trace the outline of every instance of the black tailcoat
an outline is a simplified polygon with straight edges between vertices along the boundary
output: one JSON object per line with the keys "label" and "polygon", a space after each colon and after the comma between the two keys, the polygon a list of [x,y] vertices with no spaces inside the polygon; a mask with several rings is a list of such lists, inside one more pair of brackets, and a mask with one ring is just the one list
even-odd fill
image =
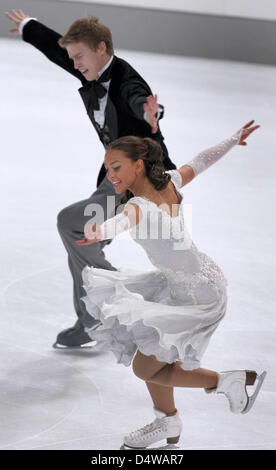
{"label": "black tailcoat", "polygon": [[[169,158],[167,149],[164,143],[164,139],[159,128],[157,134],[152,134],[151,127],[143,118],[144,114],[143,105],[146,101],[147,96],[152,95],[151,89],[142,77],[125,61],[115,56],[114,57],[110,67],[110,84],[106,109],[104,126],[102,129],[95,120],[93,110],[89,105],[89,90],[86,90],[87,80],[79,71],[74,68],[73,60],[69,59],[67,51],[59,46],[57,41],[61,38],[61,35],[35,20],[31,20],[23,27],[23,39],[41,51],[50,60],[78,78],[83,85],[79,90],[89,117],[105,148],[114,140],[120,137],[128,135],[134,135],[140,137],[149,137],[159,142],[162,148],[164,157],[164,165],[166,169],[174,169],[176,168]],[[97,186],[100,184],[106,173],[104,165],[102,165],[97,180]]]}

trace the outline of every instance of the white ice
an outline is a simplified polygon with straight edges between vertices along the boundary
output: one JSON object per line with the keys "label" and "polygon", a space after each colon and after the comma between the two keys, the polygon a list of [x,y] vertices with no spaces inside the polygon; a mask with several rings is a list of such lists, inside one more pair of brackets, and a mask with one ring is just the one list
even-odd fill
{"label": "white ice", "polygon": [[[153,420],[152,405],[144,383],[134,376],[131,369],[117,364],[112,354],[93,351],[66,352],[54,350],[52,344],[60,330],[73,324],[76,319],[72,303],[72,285],[64,249],[56,229],[56,214],[65,206],[87,197],[94,191],[97,174],[103,159],[104,151],[88,118],[77,90],[80,84],[76,79],[51,63],[35,49],[20,40],[2,39],[0,43],[1,63],[1,235],[1,376],[0,399],[1,431],[0,449],[117,449],[121,446],[123,435]],[[266,381],[254,407],[248,415],[232,415],[225,397],[205,394],[201,389],[175,389],[176,405],[184,420],[180,449],[276,449],[275,364],[276,356],[275,325],[275,179],[276,67],[122,51],[116,54],[126,59],[143,75],[166,108],[166,113],[161,125],[172,160],[179,166],[189,160],[198,152],[230,135],[249,120],[254,119],[263,126],[249,140],[247,147],[238,147],[184,189],[185,200],[193,207],[193,238],[198,247],[212,257],[222,268],[229,282],[229,303],[227,315],[214,335],[201,365],[218,371],[243,368],[269,371]],[[151,265],[137,244],[128,238],[118,238],[104,251],[116,267],[151,269]]]}

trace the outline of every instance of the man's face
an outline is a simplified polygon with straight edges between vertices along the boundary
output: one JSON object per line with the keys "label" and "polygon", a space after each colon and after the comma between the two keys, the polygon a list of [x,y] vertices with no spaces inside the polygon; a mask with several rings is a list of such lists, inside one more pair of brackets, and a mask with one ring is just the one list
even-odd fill
{"label": "man's face", "polygon": [[90,81],[94,80],[98,78],[98,74],[101,69],[104,65],[106,60],[106,52],[105,43],[101,42],[96,50],[92,50],[90,46],[86,44],[81,42],[69,44],[66,48],[68,53],[69,58],[74,61],[74,68],[80,71],[86,79],[86,80]]}

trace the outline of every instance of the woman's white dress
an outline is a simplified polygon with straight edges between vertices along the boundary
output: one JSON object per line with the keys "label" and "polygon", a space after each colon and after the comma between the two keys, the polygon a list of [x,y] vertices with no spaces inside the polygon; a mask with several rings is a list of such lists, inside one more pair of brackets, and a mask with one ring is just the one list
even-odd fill
{"label": "woman's white dress", "polygon": [[200,367],[200,361],[212,335],[225,313],[227,300],[226,281],[221,270],[211,258],[199,251],[191,239],[184,223],[183,198],[179,191],[181,184],[181,174],[176,170],[170,170],[171,179],[181,200],[178,216],[172,217],[154,203],[142,197],[133,197],[127,202],[139,205],[143,215],[140,223],[130,230],[131,237],[143,247],[156,270],[144,272],[127,269],[114,271],[86,267],[82,274],[86,295],[83,299],[89,314],[101,321],[102,325],[96,331],[86,329],[91,338],[98,341],[98,345],[105,350],[111,350],[117,358],[117,362],[129,366],[137,348],[145,355],[155,355],[157,360],[169,363],[181,361],[183,370],[192,370]]}

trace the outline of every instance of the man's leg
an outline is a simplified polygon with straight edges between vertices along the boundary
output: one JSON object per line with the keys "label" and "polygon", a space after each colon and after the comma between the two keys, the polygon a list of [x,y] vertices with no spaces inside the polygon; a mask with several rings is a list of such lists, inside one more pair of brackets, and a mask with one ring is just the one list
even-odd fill
{"label": "man's leg", "polygon": [[[62,210],[58,215],[58,230],[68,255],[68,262],[73,281],[74,306],[78,317],[76,324],[72,327],[62,331],[58,336],[55,345],[68,346],[79,346],[91,341],[90,337],[84,332],[83,318],[86,321],[85,326],[91,327],[99,322],[88,315],[84,303],[80,300],[85,294],[81,274],[84,267],[88,265],[98,268],[112,270],[117,270],[106,259],[102,247],[111,242],[105,241],[85,246],[78,246],[75,242],[83,237],[84,224],[93,217],[96,223],[102,223],[102,218],[106,219],[112,216],[110,210],[112,207],[112,198],[109,199],[109,205],[107,196],[115,196],[116,205],[120,200],[121,196],[115,194],[112,184],[105,178],[90,198],[73,204]],[[99,212],[95,213],[95,206],[88,210],[91,204],[97,204],[99,208]],[[85,208],[87,215],[84,215]],[[86,323],[89,318],[89,325]]]}

